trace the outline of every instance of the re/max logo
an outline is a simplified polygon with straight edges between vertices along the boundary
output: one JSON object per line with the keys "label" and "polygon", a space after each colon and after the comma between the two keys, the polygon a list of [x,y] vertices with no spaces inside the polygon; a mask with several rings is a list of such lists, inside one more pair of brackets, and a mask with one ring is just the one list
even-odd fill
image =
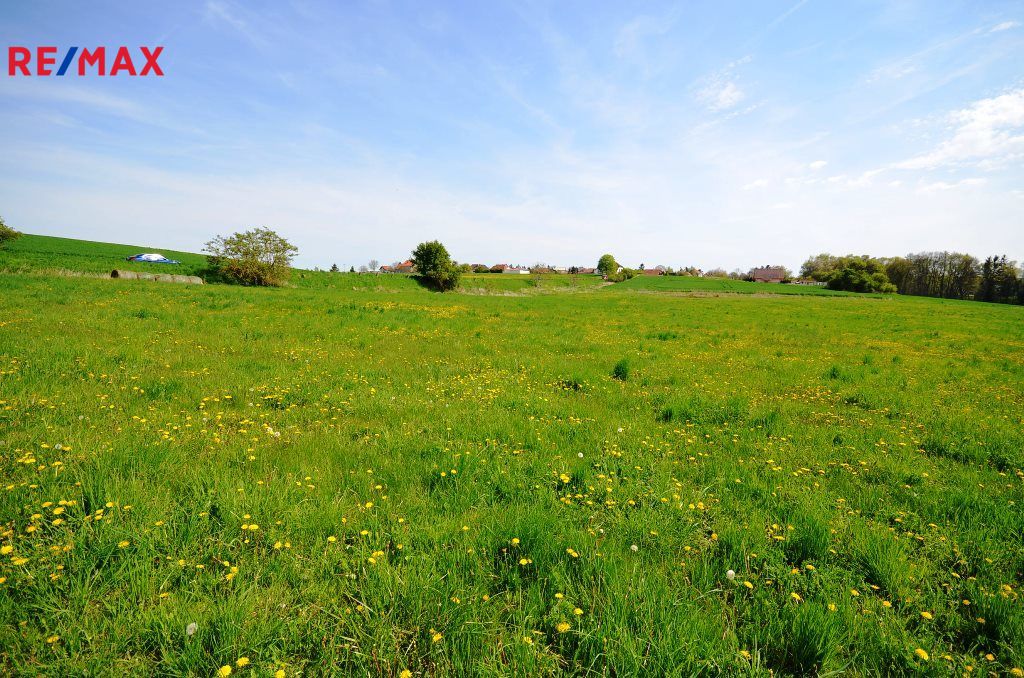
{"label": "re/max logo", "polygon": [[[127,75],[132,76],[164,76],[158,60],[163,50],[162,45],[154,48],[138,47],[142,59],[134,60],[130,49],[125,46],[107,49],[103,46],[92,48],[69,47],[55,72],[53,68],[57,63],[58,47],[44,46],[36,47],[34,51],[27,47],[11,45],[8,49],[8,76],[39,76],[64,76],[77,60],[77,75],[83,76],[90,72],[103,76]],[[107,59],[109,53],[112,57],[109,70],[107,70]],[[136,69],[136,64],[141,64],[141,69]]]}

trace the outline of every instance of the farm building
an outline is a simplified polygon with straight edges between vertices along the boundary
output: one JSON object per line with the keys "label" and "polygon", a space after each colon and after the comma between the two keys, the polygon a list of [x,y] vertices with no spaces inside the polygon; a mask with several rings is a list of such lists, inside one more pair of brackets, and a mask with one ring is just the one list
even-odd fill
{"label": "farm building", "polygon": [[415,266],[411,260],[406,260],[406,261],[392,265],[393,266],[384,265],[379,268],[379,271],[383,273],[411,273],[415,271]]}
{"label": "farm building", "polygon": [[755,282],[779,283],[786,278],[786,272],[783,266],[764,266],[766,267],[756,268],[751,271],[751,276]]}

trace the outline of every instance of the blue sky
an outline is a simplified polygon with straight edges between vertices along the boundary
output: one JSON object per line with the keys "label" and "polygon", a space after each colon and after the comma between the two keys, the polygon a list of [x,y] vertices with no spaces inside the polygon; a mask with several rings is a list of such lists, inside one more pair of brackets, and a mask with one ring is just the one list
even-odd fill
{"label": "blue sky", "polygon": [[214,236],[262,224],[276,229],[300,247],[299,264],[322,267],[404,259],[419,240],[440,238],[461,262],[590,265],[606,250],[626,264],[743,268],[777,262],[794,268],[817,251],[890,255],[941,248],[1024,259],[1024,2],[766,0],[739,2],[481,2],[242,2],[213,0],[171,3],[46,2],[2,4],[0,33],[6,46],[163,45],[163,78],[0,76],[0,210],[9,224],[30,232],[194,250]]}

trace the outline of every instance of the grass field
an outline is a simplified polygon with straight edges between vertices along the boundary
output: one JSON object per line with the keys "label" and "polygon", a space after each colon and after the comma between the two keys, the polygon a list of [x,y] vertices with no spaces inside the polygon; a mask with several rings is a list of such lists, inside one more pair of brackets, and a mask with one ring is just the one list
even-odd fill
{"label": "grass field", "polygon": [[102,273],[123,253],[104,245],[26,238],[0,258],[0,668],[17,675],[213,675],[225,665],[236,675],[600,675],[1007,674],[1024,664],[1024,308],[902,297],[673,293],[678,279],[646,279],[607,287],[590,280],[570,289],[536,280],[545,294],[525,294],[529,280],[462,285],[495,293],[432,294],[405,277],[299,273],[290,289],[182,285],[51,275],[54,248],[64,242],[81,270]]}
{"label": "grass field", "polygon": [[621,284],[621,289],[644,291],[715,294],[720,293],[809,295],[844,296],[852,293],[826,289],[822,287],[806,285],[759,283],[723,278],[710,278],[679,276],[658,276],[654,277],[640,275]]}

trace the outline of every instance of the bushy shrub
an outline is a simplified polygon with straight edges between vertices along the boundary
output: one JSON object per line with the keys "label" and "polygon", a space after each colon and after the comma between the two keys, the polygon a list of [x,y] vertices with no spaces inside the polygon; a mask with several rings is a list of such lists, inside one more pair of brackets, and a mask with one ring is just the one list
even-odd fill
{"label": "bushy shrub", "polygon": [[623,381],[628,380],[630,372],[630,366],[627,359],[623,358],[614,365],[612,372],[612,377],[618,380]]}
{"label": "bushy shrub", "polygon": [[2,247],[21,236],[20,232],[6,225],[2,217],[0,217],[0,247]]}
{"label": "bushy shrub", "polygon": [[218,236],[206,244],[204,251],[209,252],[208,261],[215,274],[221,276],[225,281],[244,285],[263,286],[281,286],[287,281],[291,270],[290,263],[298,249],[273,231],[264,227],[260,227],[226,237]]}

